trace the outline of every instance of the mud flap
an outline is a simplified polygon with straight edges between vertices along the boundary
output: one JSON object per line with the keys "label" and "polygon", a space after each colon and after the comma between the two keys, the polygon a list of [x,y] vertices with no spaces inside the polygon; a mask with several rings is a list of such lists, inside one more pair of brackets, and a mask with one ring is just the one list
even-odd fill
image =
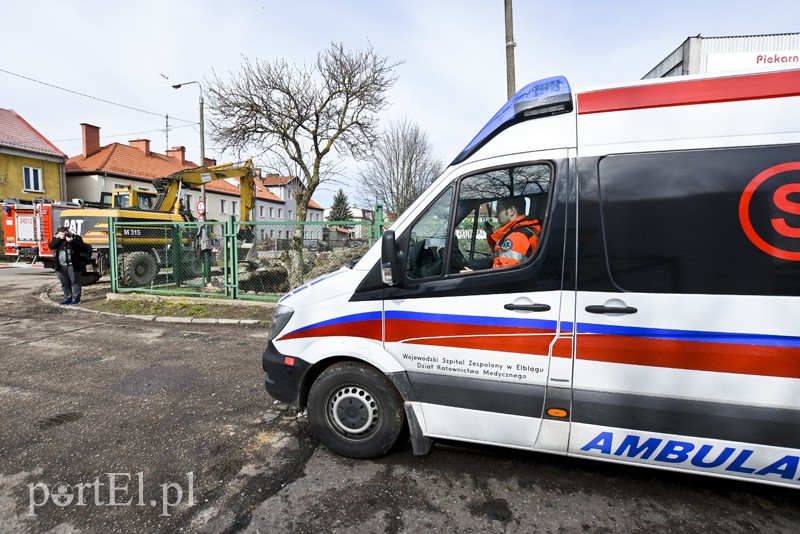
{"label": "mud flap", "polygon": [[404,405],[408,427],[410,432],[410,437],[412,445],[413,454],[418,456],[427,454],[433,446],[433,440],[424,436],[413,409],[407,402]]}

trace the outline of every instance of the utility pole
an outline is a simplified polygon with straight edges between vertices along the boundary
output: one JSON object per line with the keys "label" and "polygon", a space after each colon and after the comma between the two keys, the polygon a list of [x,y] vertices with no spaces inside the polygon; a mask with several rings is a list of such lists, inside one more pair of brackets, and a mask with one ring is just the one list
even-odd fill
{"label": "utility pole", "polygon": [[[200,140],[200,158],[199,167],[205,167],[205,152],[204,129],[204,107],[203,92],[201,83],[197,81],[192,81],[171,85],[175,89],[179,89],[183,86],[191,84],[197,84],[199,88],[199,118]],[[204,204],[206,203],[206,197],[205,184],[201,184],[200,196]]]}
{"label": "utility pole", "polygon": [[509,100],[516,93],[515,84],[515,72],[514,49],[516,45],[513,36],[513,27],[512,0],[504,0],[505,6],[505,28],[506,46],[507,82],[507,96]]}

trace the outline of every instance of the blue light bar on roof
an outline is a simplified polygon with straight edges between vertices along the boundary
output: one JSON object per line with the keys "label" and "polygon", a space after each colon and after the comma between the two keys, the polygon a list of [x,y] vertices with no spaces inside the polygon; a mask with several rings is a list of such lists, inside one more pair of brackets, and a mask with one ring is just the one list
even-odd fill
{"label": "blue light bar on roof", "polygon": [[490,120],[477,135],[462,151],[451,164],[456,164],[465,160],[478,148],[495,135],[513,123],[532,118],[570,112],[572,108],[572,96],[570,87],[565,77],[561,76],[556,76],[533,82],[527,85],[515,94]]}

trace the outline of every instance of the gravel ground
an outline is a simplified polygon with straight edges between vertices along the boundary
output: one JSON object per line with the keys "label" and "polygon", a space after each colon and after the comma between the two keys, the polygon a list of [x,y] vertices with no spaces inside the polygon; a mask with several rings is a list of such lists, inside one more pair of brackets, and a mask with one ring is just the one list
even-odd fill
{"label": "gravel ground", "polygon": [[[377,460],[361,461],[336,456],[318,443],[301,413],[270,398],[264,391],[260,358],[268,336],[264,325],[170,324],[79,311],[42,301],[36,284],[4,280],[0,271],[0,423],[0,532],[116,532],[391,533],[450,533],[607,532],[796,533],[800,526],[800,501],[796,490],[484,446],[437,443],[427,456],[414,457],[407,442]],[[86,292],[87,304],[105,299],[100,287]],[[52,273],[41,276],[43,287],[54,283]]]}

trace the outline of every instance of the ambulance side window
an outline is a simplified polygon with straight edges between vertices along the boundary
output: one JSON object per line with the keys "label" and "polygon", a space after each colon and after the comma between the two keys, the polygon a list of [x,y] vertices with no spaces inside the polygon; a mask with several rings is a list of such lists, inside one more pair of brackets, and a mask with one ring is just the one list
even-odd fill
{"label": "ambulance side window", "polygon": [[[780,192],[797,191],[800,171],[779,172],[758,186],[750,199],[746,219],[742,210],[744,193],[751,190],[755,177],[786,162],[797,161],[800,145],[786,145],[615,155],[603,157],[597,166],[602,219],[591,223],[605,231],[599,240],[604,244],[609,272],[616,287],[624,291],[648,293],[800,296],[799,263],[774,256],[782,251],[797,255],[800,248],[799,237],[777,231],[774,221],[784,221],[792,227],[800,228],[800,214],[788,210],[799,205],[791,196],[782,196]],[[756,245],[744,229],[747,222],[764,242],[765,250]]]}
{"label": "ambulance side window", "polygon": [[448,229],[450,221],[450,213],[453,194],[453,188],[449,187],[427,210],[411,229],[407,253],[406,274],[411,279],[418,279],[442,275],[444,257],[444,252],[448,244]]}
{"label": "ambulance side window", "polygon": [[[449,273],[466,273],[494,268],[506,268],[528,263],[535,255],[539,235],[545,223],[553,168],[548,164],[539,163],[507,168],[494,169],[463,178],[459,187],[455,229],[450,256]],[[509,237],[514,231],[532,243],[528,249],[516,251],[517,246],[511,247]],[[508,208],[514,205],[513,212]]]}

